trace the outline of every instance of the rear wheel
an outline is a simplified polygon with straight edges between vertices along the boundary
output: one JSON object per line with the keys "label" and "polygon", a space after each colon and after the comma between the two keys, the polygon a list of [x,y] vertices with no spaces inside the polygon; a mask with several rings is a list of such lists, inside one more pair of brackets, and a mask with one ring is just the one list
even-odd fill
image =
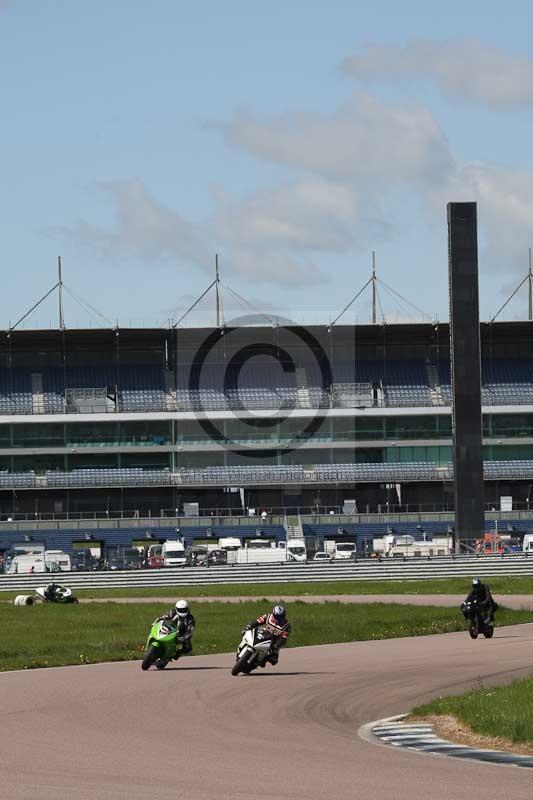
{"label": "rear wheel", "polygon": [[152,645],[146,652],[142,661],[141,667],[143,671],[148,670],[158,659],[158,649]]}
{"label": "rear wheel", "polygon": [[159,659],[155,664],[156,668],[161,670],[165,668],[169,662],[167,659]]}
{"label": "rear wheel", "polygon": [[247,664],[248,656],[248,651],[247,651],[237,659],[231,671],[232,676],[237,676],[241,672],[246,673],[250,672],[253,667]]}
{"label": "rear wheel", "polygon": [[486,625],[484,631],[483,631],[485,638],[489,639],[493,637],[494,631],[494,627],[490,624]]}

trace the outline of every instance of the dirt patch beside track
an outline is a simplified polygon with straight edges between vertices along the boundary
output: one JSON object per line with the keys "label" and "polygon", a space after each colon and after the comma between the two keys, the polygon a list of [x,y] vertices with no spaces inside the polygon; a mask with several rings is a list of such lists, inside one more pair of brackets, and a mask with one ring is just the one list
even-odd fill
{"label": "dirt patch beside track", "polygon": [[[346,594],[332,595],[263,595],[244,596],[199,596],[190,598],[190,604],[215,602],[220,603],[235,603],[266,600],[271,603],[283,599],[289,606],[291,602],[318,603],[339,602],[349,604],[384,603],[447,607],[459,607],[466,595],[443,595],[439,594],[427,595],[390,594],[376,595],[350,595]],[[172,597],[139,597],[81,598],[80,603],[102,603],[106,602],[121,603],[159,603],[167,605],[175,604],[177,596]],[[533,610],[533,595],[502,595],[497,598],[500,604],[509,608],[518,609]]]}

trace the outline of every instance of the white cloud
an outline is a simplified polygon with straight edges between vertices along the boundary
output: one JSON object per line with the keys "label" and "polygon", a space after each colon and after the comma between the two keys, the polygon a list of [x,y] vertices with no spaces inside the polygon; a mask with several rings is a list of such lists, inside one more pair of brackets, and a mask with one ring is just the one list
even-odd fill
{"label": "white cloud", "polygon": [[227,142],[246,150],[253,155],[273,162],[333,179],[360,181],[379,190],[381,183],[423,180],[428,181],[437,180],[450,169],[451,160],[447,138],[429,110],[420,106],[400,106],[388,105],[366,95],[361,95],[332,115],[296,113],[270,121],[262,122],[250,114],[241,114],[223,128]]}
{"label": "white cloud", "polygon": [[206,246],[204,233],[201,227],[186,220],[174,211],[158,203],[147,190],[142,181],[127,181],[100,183],[97,187],[112,203],[115,213],[115,224],[113,228],[106,229],[81,221],[64,232],[82,244],[92,246],[106,256],[118,257],[122,255],[131,255],[143,261],[172,260],[186,264],[192,263],[205,269],[211,266],[212,258]]}
{"label": "white cloud", "polygon": [[[339,189],[337,200],[320,196],[317,186],[311,182],[307,187],[308,195],[306,205],[300,208],[299,201],[306,192],[306,187],[295,188],[285,197],[282,189],[274,192],[272,197],[266,192],[233,204],[221,191],[216,194],[216,211],[210,218],[199,224],[191,222],[173,210],[158,203],[140,180],[98,184],[98,189],[111,200],[114,212],[114,224],[106,228],[83,221],[58,231],[83,246],[90,247],[112,261],[128,256],[149,264],[162,261],[173,262],[178,266],[212,272],[215,251],[222,249],[227,272],[257,281],[282,285],[300,285],[304,280],[310,285],[325,279],[313,260],[301,251],[331,245],[336,235],[338,247],[348,235],[347,220],[341,216],[348,214],[348,208],[342,209],[343,202],[349,207],[350,194]],[[313,221],[316,232],[305,241],[305,219]],[[314,202],[320,202],[329,213],[323,217],[319,208],[314,209]],[[315,201],[309,194],[315,185]],[[317,232],[321,224],[324,229],[322,233]],[[345,241],[344,248],[349,247],[350,241]]]}
{"label": "white cloud", "polygon": [[533,59],[510,55],[497,48],[485,45],[475,38],[449,41],[413,40],[404,45],[388,44],[368,44],[342,62],[342,70],[363,82],[381,80],[391,83],[407,79],[430,79],[447,95],[496,107],[531,105],[533,101]]}
{"label": "white cloud", "polygon": [[444,185],[436,187],[425,195],[435,212],[442,214],[447,201],[476,201],[478,205],[478,221],[482,235],[481,240],[480,257],[482,269],[501,274],[504,279],[511,273],[525,273],[528,249],[533,243],[533,172],[507,169],[481,164],[472,164],[459,167]]}
{"label": "white cloud", "polygon": [[[221,128],[227,142],[260,158],[289,168],[294,174],[282,183],[237,198],[221,189],[213,191],[213,212],[198,224],[157,201],[140,180],[99,184],[99,189],[113,202],[114,223],[106,228],[81,221],[66,232],[80,243],[97,248],[110,259],[126,254],[150,264],[163,260],[212,273],[214,252],[221,252],[225,278],[230,282],[234,276],[259,283],[291,287],[324,283],[323,260],[363,249],[369,250],[397,233],[387,206],[398,210],[398,188],[403,199],[407,190],[432,221],[444,225],[446,203],[452,200],[476,200],[484,247],[480,253],[484,268],[522,271],[527,248],[533,241],[533,173],[481,164],[460,164],[451,152],[447,137],[429,109],[419,106],[399,106],[362,95],[330,115],[297,113],[263,121],[251,114],[237,116]],[[378,52],[367,47],[364,61],[356,67],[352,57],[345,66],[355,73],[375,76],[390,69],[407,77],[415,67],[398,63],[405,49],[388,47]],[[433,69],[435,75],[444,76],[444,55]],[[429,55],[423,59],[421,45],[416,50],[418,61],[429,65]],[[442,45],[449,59],[452,45]]]}
{"label": "white cloud", "polygon": [[217,222],[219,231],[224,238],[254,246],[281,246],[294,248],[343,251],[353,245],[355,229],[359,222],[360,213],[358,196],[348,187],[312,176],[290,184],[282,184],[267,190],[260,190],[242,200],[234,201],[225,194],[219,192],[216,197],[219,205]]}

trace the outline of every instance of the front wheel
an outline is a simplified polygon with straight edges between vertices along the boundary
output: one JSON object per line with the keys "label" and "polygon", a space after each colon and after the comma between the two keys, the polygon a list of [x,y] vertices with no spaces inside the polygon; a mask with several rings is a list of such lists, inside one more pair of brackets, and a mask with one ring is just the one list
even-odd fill
{"label": "front wheel", "polygon": [[477,621],[472,621],[469,628],[469,633],[471,638],[473,639],[477,639],[479,634],[479,627]]}
{"label": "front wheel", "polygon": [[248,659],[248,651],[246,651],[239,657],[238,657],[233,667],[232,666],[231,675],[236,676],[241,672],[246,673],[250,672],[253,667],[247,663]]}
{"label": "front wheel", "polygon": [[157,661],[159,657],[158,653],[158,649],[152,645],[146,652],[143,658],[141,666],[143,671],[147,670]]}

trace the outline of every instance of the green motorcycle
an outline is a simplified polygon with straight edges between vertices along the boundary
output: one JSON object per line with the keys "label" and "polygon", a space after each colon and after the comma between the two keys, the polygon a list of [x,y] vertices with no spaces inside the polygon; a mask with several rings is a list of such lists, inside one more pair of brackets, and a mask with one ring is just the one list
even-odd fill
{"label": "green motorcycle", "polygon": [[142,661],[142,670],[147,671],[154,663],[157,669],[164,669],[170,660],[179,658],[180,653],[176,646],[181,642],[181,638],[179,637],[177,627],[168,619],[156,620],[153,624],[146,643],[145,654]]}

